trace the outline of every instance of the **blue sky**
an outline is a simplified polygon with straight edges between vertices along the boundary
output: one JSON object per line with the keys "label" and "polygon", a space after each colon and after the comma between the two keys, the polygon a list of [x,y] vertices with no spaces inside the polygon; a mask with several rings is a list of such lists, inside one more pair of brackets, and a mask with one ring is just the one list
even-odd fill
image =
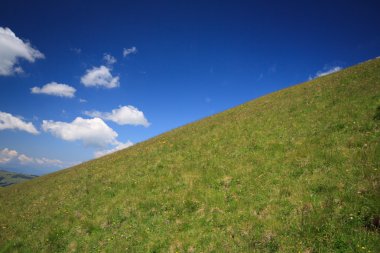
{"label": "blue sky", "polygon": [[142,141],[169,130],[227,109],[266,94],[307,80],[326,73],[336,71],[380,55],[380,5],[378,1],[154,1],[79,1],[33,1],[3,0],[0,10],[0,168],[34,174],[42,174],[66,167]]}

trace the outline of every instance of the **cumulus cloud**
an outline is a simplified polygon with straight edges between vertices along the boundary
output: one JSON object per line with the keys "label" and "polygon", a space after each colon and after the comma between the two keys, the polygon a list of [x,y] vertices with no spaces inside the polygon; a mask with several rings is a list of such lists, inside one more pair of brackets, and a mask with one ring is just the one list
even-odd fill
{"label": "cumulus cloud", "polygon": [[35,87],[31,88],[31,93],[36,94],[45,94],[55,96],[63,97],[67,97],[71,98],[75,96],[76,89],[66,84],[62,84],[54,82],[53,82],[46,84],[40,88],[41,87]]}
{"label": "cumulus cloud", "polygon": [[57,159],[49,159],[44,157],[40,158],[35,158],[27,156],[28,155],[18,153],[16,150],[11,150],[7,148],[3,148],[5,149],[0,149],[0,164],[13,163],[19,163],[23,165],[27,164],[29,165],[33,165],[54,166],[58,166],[62,167],[64,164],[63,162]]}
{"label": "cumulus cloud", "polygon": [[25,131],[32,134],[36,134],[40,133],[38,131],[31,122],[26,122],[22,119],[13,115],[9,113],[3,112],[0,111],[0,132],[1,130],[10,129],[14,129],[16,130]]}
{"label": "cumulus cloud", "polygon": [[142,125],[146,127],[148,127],[150,123],[148,121],[145,117],[143,112],[139,110],[135,107],[130,105],[126,106],[120,106],[119,108],[115,109],[114,109],[110,112],[88,111],[84,112],[88,116],[101,118],[105,120],[109,120],[114,122],[120,125]]}
{"label": "cumulus cloud", "polygon": [[11,29],[7,28],[0,27],[0,75],[6,76],[15,74],[16,73],[23,73],[22,67],[18,66],[19,59],[24,59],[30,62],[33,62],[37,59],[41,59],[45,56],[39,51],[31,46],[29,42],[19,39]]}
{"label": "cumulus cloud", "polygon": [[339,71],[342,70],[342,67],[338,66],[328,67],[325,66],[323,69],[323,70],[318,71],[314,76],[315,77],[309,76],[309,80],[310,80],[320,77],[328,75]]}
{"label": "cumulus cloud", "polygon": [[112,76],[110,68],[107,67],[102,65],[103,66],[98,67],[94,67],[91,69],[87,70],[85,75],[81,77],[81,83],[85,85],[87,87],[99,87],[110,88],[114,88],[119,86],[119,76],[115,76],[115,77]]}
{"label": "cumulus cloud", "polygon": [[134,144],[130,141],[128,141],[124,143],[120,142],[117,142],[113,145],[117,145],[114,148],[110,149],[103,150],[95,152],[95,156],[96,158],[112,153],[129,147],[133,145]]}
{"label": "cumulus cloud", "polygon": [[123,50],[123,56],[126,57],[131,54],[135,54],[137,53],[137,49],[134,45],[133,47],[126,49],[125,47]]}
{"label": "cumulus cloud", "polygon": [[18,154],[17,151],[13,150],[10,150],[7,148],[0,150],[0,163],[6,163],[13,159],[13,158],[17,157]]}
{"label": "cumulus cloud", "polygon": [[110,144],[116,143],[116,137],[119,135],[111,128],[100,118],[86,119],[80,118],[82,117],[78,117],[70,123],[64,122],[55,121],[47,120],[43,120],[42,128],[45,132],[49,132],[53,135],[64,140],[69,141],[82,141],[85,145],[99,147],[104,147]]}
{"label": "cumulus cloud", "polygon": [[105,53],[103,57],[103,59],[108,65],[112,65],[117,62],[116,58],[113,56],[109,54]]}

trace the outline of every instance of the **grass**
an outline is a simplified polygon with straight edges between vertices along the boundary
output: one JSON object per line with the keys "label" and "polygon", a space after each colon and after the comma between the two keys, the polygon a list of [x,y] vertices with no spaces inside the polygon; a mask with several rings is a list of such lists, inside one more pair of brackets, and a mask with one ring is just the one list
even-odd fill
{"label": "grass", "polygon": [[0,249],[4,252],[380,252],[379,220],[380,210],[380,115],[380,60],[372,60],[328,76],[323,77],[268,95],[202,120],[171,131],[119,152],[23,183],[0,189]]}

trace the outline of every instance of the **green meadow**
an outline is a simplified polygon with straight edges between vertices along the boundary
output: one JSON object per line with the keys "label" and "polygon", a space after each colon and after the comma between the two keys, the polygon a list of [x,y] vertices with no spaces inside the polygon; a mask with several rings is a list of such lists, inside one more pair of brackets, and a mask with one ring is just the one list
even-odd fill
{"label": "green meadow", "polygon": [[0,189],[0,252],[305,252],[380,252],[380,59],[376,59],[262,97],[215,115],[173,130],[121,151],[64,170]]}

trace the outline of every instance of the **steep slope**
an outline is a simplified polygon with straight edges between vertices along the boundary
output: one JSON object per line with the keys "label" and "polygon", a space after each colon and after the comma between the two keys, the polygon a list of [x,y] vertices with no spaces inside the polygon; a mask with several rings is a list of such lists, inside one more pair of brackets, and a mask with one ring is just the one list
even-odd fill
{"label": "steep slope", "polygon": [[380,60],[376,59],[260,98],[219,114],[174,130],[122,151],[58,172],[0,190],[0,249],[12,252],[215,252],[380,252],[379,234],[380,196],[379,184],[380,146]]}

